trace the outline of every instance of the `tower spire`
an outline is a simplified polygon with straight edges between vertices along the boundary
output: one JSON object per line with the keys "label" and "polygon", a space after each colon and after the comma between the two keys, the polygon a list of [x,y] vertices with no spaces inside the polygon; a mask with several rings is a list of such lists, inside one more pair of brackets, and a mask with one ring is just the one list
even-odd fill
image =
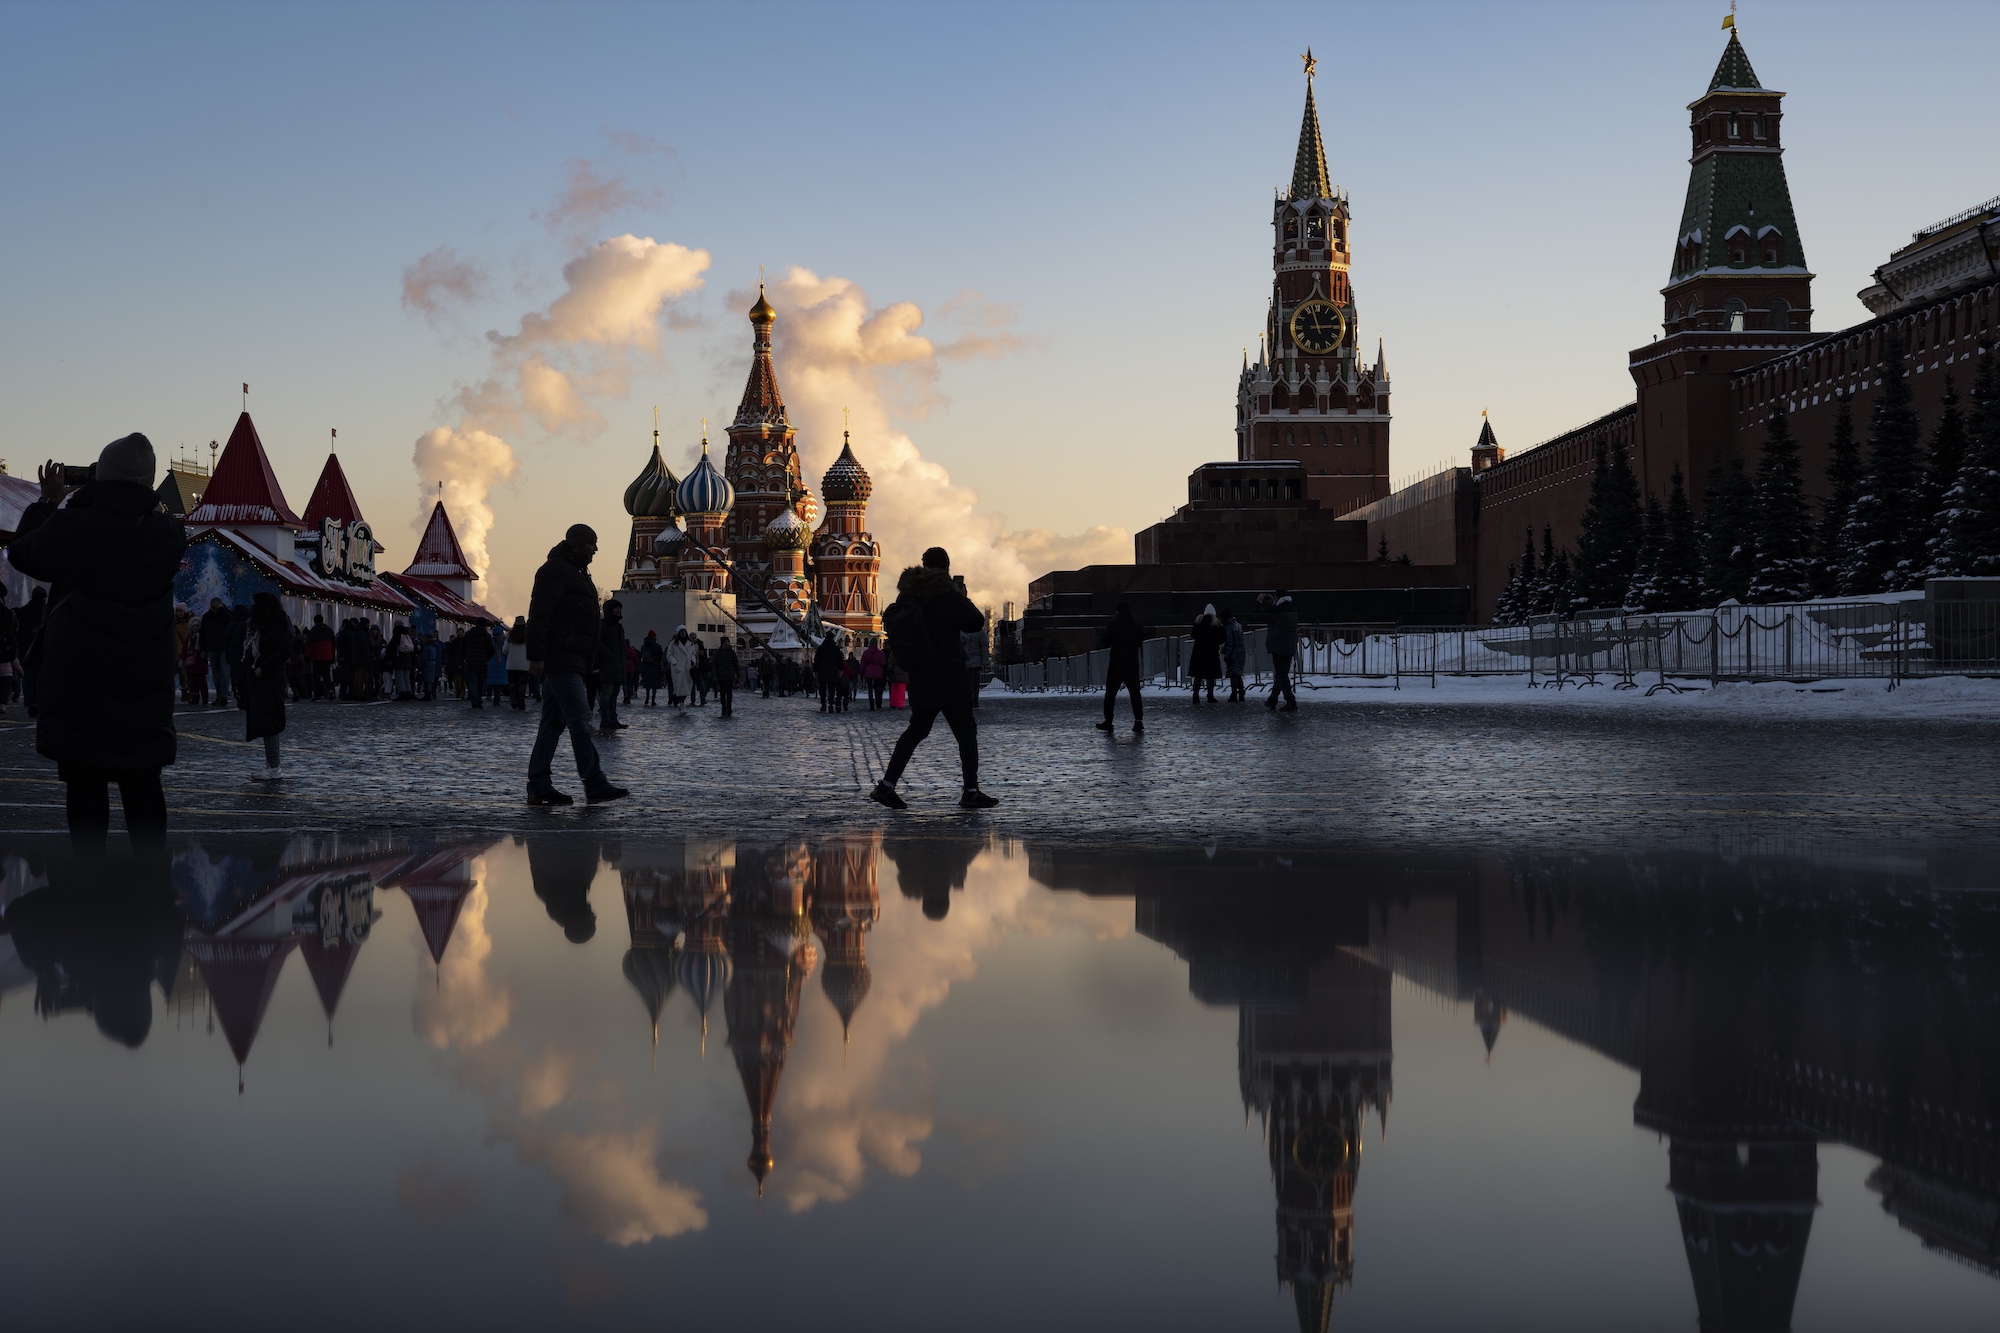
{"label": "tower spire", "polygon": [[1303,57],[1308,85],[1295,166],[1289,194],[1290,199],[1332,198],[1333,194],[1314,97],[1312,82],[1317,63],[1309,48]]}

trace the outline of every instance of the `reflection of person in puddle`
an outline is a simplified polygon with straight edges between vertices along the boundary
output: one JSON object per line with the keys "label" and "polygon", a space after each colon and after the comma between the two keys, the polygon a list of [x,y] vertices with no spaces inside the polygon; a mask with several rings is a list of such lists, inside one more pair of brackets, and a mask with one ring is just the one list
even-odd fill
{"label": "reflection of person in puddle", "polygon": [[21,962],[37,976],[35,1009],[46,1017],[81,1006],[93,1015],[101,1034],[133,1049],[145,1042],[154,1015],[150,984],[171,985],[179,960],[183,920],[163,884],[77,887],[58,883],[32,892],[8,905],[3,928],[12,934]]}
{"label": "reflection of person in puddle", "polygon": [[566,940],[580,945],[595,936],[596,917],[587,897],[599,865],[599,849],[594,841],[552,837],[529,839],[528,858],[534,894],[542,901],[551,920],[562,926]]}
{"label": "reflection of person in puddle", "polygon": [[899,841],[885,843],[884,850],[896,868],[898,884],[904,897],[921,900],[923,914],[930,920],[942,920],[948,913],[950,892],[964,888],[969,866],[983,848],[982,844],[957,840]]}

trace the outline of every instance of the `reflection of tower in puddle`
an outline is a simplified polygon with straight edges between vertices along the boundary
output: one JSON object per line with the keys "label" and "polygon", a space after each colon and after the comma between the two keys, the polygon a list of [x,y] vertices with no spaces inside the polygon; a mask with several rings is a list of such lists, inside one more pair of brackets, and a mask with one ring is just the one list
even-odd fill
{"label": "reflection of tower in puddle", "polygon": [[1244,1004],[1239,1017],[1239,1079],[1245,1104],[1262,1117],[1277,1196],[1277,1276],[1294,1297],[1301,1330],[1326,1330],[1334,1297],[1353,1277],[1353,1207],[1366,1113],[1371,1107],[1385,1126],[1391,1090],[1390,973],[1358,957],[1337,952],[1312,964],[1305,974],[1304,994],[1290,1005]]}
{"label": "reflection of tower in puddle", "polygon": [[879,919],[880,903],[877,871],[880,852],[880,834],[874,837],[837,840],[822,845],[815,858],[811,922],[826,952],[821,987],[842,1020],[844,1042],[856,1011],[868,992],[871,982],[865,947],[867,934]]}
{"label": "reflection of tower in puddle", "polygon": [[727,940],[732,972],[725,994],[728,1042],[745,1090],[753,1121],[752,1148],[747,1163],[760,1189],[774,1163],[770,1148],[770,1128],[778,1083],[791,1043],[804,981],[818,959],[806,911],[813,862],[803,844],[782,846],[759,859],[740,864],[733,886]]}
{"label": "reflection of tower in puddle", "polygon": [[678,938],[682,930],[681,908],[678,895],[681,872],[679,866],[660,866],[621,859],[619,872],[631,943],[623,960],[623,974],[640,996],[648,1014],[653,1045],[657,1048],[660,1016],[674,988]]}
{"label": "reflection of tower in puddle", "polygon": [[400,889],[412,905],[418,926],[435,966],[439,967],[466,901],[476,886],[471,861],[483,849],[459,847],[435,852],[402,869],[382,882]]}
{"label": "reflection of tower in puddle", "polygon": [[710,1008],[723,996],[732,975],[726,937],[736,853],[733,843],[688,842],[683,846],[681,867],[673,898],[684,936],[673,965],[677,982],[689,995],[700,1019],[702,1050],[704,1056]]}
{"label": "reflection of tower in puddle", "polygon": [[328,1046],[333,1045],[333,1021],[340,999],[358,956],[380,914],[373,906],[374,882],[365,872],[317,885],[308,898],[314,914],[307,926],[301,949],[326,1018]]}

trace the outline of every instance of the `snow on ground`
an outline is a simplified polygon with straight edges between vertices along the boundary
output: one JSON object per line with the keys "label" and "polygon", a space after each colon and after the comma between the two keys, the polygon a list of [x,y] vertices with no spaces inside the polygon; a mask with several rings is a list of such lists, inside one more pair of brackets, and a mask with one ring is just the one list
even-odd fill
{"label": "snow on ground", "polygon": [[[1884,679],[1827,680],[1812,682],[1721,683],[1712,687],[1705,680],[1669,678],[1680,693],[1655,689],[1658,676],[1641,677],[1637,688],[1617,690],[1615,677],[1603,677],[1595,687],[1572,677],[1559,689],[1549,677],[1538,676],[1532,688],[1526,674],[1506,676],[1439,676],[1434,689],[1429,677],[1380,678],[1308,677],[1297,683],[1301,708],[1317,702],[1348,703],[1386,701],[1457,705],[1626,709],[1640,708],[1833,718],[2000,719],[2000,678],[1939,677],[1908,680],[1891,687]],[[1085,691],[1012,692],[995,683],[985,693],[1013,698],[1076,698]],[[1143,691],[1148,699],[1187,698],[1187,689],[1149,686]],[[1251,699],[1262,702],[1265,687],[1252,685]]]}

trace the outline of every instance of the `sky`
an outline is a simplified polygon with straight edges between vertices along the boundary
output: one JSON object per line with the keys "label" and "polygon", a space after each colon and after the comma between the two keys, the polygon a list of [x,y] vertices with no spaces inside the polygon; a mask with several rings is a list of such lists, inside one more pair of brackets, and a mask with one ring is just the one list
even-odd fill
{"label": "sky", "polygon": [[[1130,534],[1171,513],[1195,464],[1232,455],[1235,375],[1269,298],[1269,190],[1289,179],[1304,89],[1299,52],[1313,46],[1331,173],[1352,195],[1360,330],[1385,339],[1394,392],[1392,470],[1398,482],[1465,459],[1484,408],[1510,450],[1533,444],[1629,400],[1626,353],[1653,335],[1687,177],[1686,104],[1703,91],[1725,41],[1713,3],[1614,5],[1193,5],[0,5],[0,458],[18,476],[46,457],[87,462],[112,437],[143,429],[165,455],[227,437],[247,381],[252,413],[293,508],[303,507],[337,428],[340,458],[395,570],[440,482],[496,611],[523,611],[532,571],[569,522],[591,522],[615,555],[629,527],[619,497],[646,462],[656,405],[667,464],[683,474],[741,397],[759,272],[779,309],[778,367],[811,487],[837,455],[846,407],[888,573],[941,541],[995,609],[1046,569],[1131,557]],[[1983,132],[2000,6],[1752,3],[1738,24],[1762,83],[1786,91],[1786,164],[1823,330],[1866,318],[1853,293],[1912,230],[2000,193],[2000,158]]]}

